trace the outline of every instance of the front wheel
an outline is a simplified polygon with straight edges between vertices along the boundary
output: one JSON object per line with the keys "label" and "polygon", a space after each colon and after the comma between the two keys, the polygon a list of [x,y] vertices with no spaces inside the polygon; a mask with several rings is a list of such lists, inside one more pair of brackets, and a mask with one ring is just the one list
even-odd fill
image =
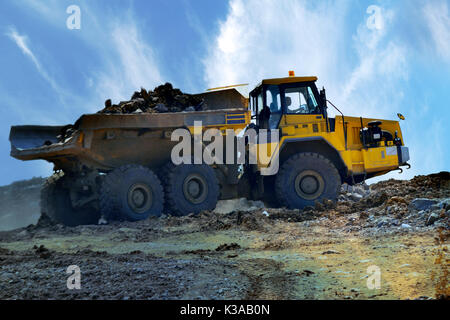
{"label": "front wheel", "polygon": [[336,200],[341,184],[341,178],[336,168],[331,161],[321,155],[314,153],[300,153],[291,157],[283,163],[278,174],[277,174],[275,183],[277,200],[284,206],[293,209],[297,208],[301,209],[307,206],[313,206],[316,201],[320,201],[324,199]]}

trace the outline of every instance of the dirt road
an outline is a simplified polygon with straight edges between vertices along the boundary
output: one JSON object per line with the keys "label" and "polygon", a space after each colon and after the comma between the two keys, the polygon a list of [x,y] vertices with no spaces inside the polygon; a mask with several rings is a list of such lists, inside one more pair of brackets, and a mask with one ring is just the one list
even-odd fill
{"label": "dirt road", "polygon": [[[115,222],[108,225],[81,226],[70,228],[59,225],[47,225],[44,219],[38,225],[0,233],[0,299],[258,299],[421,299],[449,297],[448,279],[449,261],[448,257],[450,180],[448,172],[432,176],[418,177],[410,181],[391,181],[378,183],[363,191],[355,189],[343,193],[337,205],[331,203],[319,204],[303,211],[267,208],[244,211],[233,210],[227,213],[209,212],[183,217],[164,216],[139,222]],[[81,290],[69,290],[66,286],[68,275],[66,270],[72,264],[81,268]],[[373,270],[380,270],[380,288],[373,288],[374,279]]]}

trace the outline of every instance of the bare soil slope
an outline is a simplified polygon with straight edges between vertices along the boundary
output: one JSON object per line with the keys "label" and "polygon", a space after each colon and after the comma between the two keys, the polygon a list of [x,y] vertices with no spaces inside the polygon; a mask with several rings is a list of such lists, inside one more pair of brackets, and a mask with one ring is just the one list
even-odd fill
{"label": "bare soil slope", "polygon": [[[439,174],[416,177],[409,181],[385,181],[369,186],[345,187],[337,204],[325,202],[302,211],[259,207],[256,203],[250,211],[236,210],[227,203],[220,205],[232,210],[219,210],[183,217],[165,216],[138,222],[115,222],[108,225],[81,226],[70,228],[59,225],[50,225],[43,219],[36,225],[0,233],[0,299],[9,299],[208,299],[408,299],[449,298],[448,272],[450,262],[448,254],[450,199],[450,173],[444,172]],[[81,270],[81,290],[70,290],[65,286],[68,276],[65,271],[69,265],[78,265]],[[367,285],[372,276],[367,267],[379,268],[381,275],[380,288],[374,288]]]}

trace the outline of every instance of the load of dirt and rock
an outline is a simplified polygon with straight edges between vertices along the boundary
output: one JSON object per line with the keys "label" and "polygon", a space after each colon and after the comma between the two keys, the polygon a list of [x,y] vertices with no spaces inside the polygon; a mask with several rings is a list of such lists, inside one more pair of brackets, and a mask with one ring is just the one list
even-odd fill
{"label": "load of dirt and rock", "polygon": [[[142,88],[138,91],[134,92],[129,100],[121,101],[117,103],[113,103],[111,99],[107,99],[104,104],[104,108],[96,113],[103,114],[148,114],[174,112],[183,112],[204,111],[210,109],[203,95],[197,93],[196,95],[184,93],[179,88],[173,88],[172,84],[168,82],[155,87],[153,91]],[[61,130],[61,134],[57,136],[58,142],[63,142],[72,137],[77,130],[75,125],[70,124],[66,126]],[[214,103],[214,99],[209,101]]]}
{"label": "load of dirt and rock", "polygon": [[198,96],[184,93],[179,88],[173,88],[172,83],[166,83],[156,87],[153,91],[143,88],[139,91],[134,92],[130,100],[126,101],[122,101],[117,104],[112,103],[111,99],[106,100],[104,109],[101,110],[97,113],[110,114],[125,114],[148,113],[157,113],[191,111],[202,111],[204,108],[204,99]]}

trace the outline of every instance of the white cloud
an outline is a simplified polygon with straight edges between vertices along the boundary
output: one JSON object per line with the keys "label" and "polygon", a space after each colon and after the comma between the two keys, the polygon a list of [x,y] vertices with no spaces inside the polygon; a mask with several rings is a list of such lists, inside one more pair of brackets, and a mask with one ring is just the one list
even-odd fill
{"label": "white cloud", "polygon": [[342,4],[317,4],[313,6],[303,1],[253,1],[231,0],[227,19],[220,23],[220,30],[216,39],[212,42],[208,56],[204,59],[205,77],[208,86],[213,87],[223,85],[249,82],[254,85],[263,78],[286,76],[289,70],[295,70],[298,75],[318,75],[323,80],[329,81],[338,78],[338,72],[340,63],[338,59],[340,44],[343,40],[340,33],[336,31],[341,29],[344,23],[343,14],[346,10],[346,6]]}
{"label": "white cloud", "polygon": [[437,51],[443,58],[450,62],[450,20],[448,4],[444,0],[439,2],[427,2],[423,9],[423,13],[425,18]]}

